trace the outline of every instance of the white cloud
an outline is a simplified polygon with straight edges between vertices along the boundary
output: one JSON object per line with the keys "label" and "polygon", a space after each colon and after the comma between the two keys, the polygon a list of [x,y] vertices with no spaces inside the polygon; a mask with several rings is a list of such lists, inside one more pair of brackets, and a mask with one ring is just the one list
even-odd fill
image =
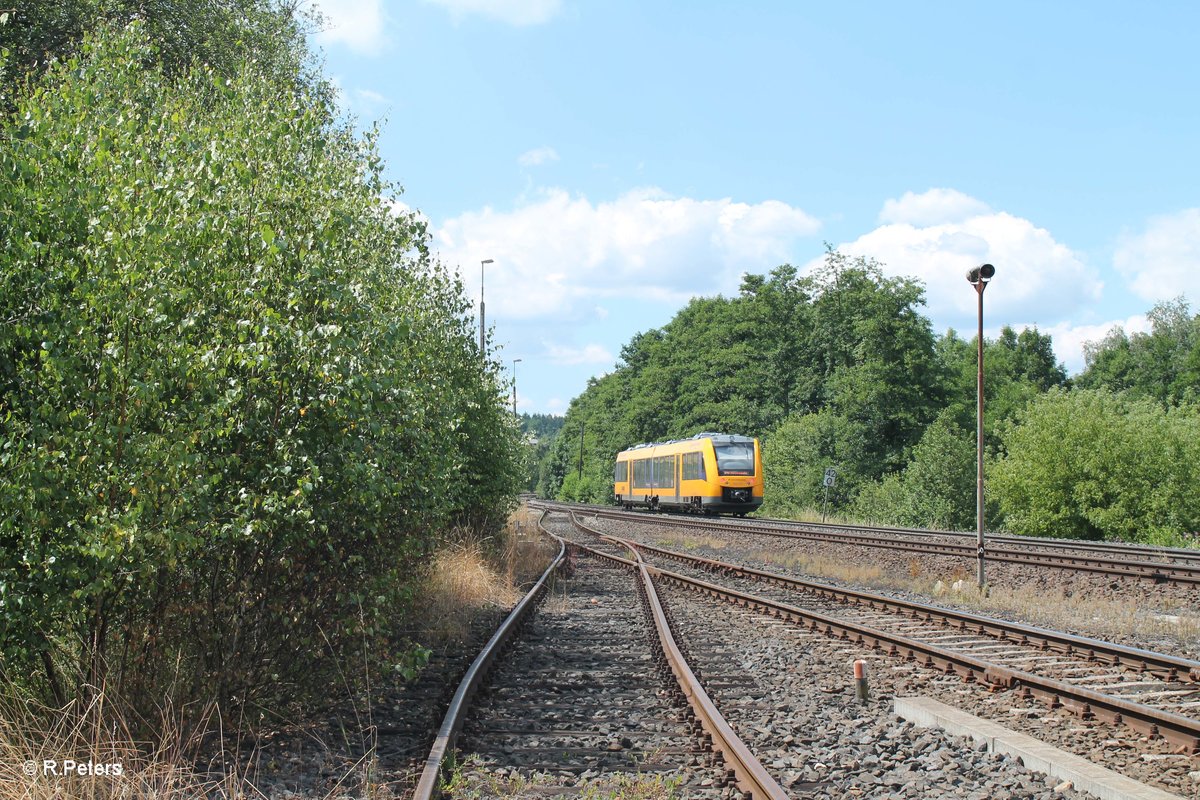
{"label": "white cloud", "polygon": [[[1069,322],[1062,322],[1048,327],[1039,325],[1039,332],[1051,335],[1056,358],[1064,363],[1068,373],[1076,375],[1085,367],[1083,349],[1085,344],[1102,340],[1114,327],[1121,326],[1127,334],[1139,332],[1149,333],[1151,328],[1149,320],[1145,315],[1139,314],[1124,319],[1094,324],[1076,324]],[[1017,330],[1029,326],[1014,326]],[[985,333],[985,340],[989,337]]]}
{"label": "white cloud", "polygon": [[526,152],[519,156],[518,161],[519,164],[526,167],[539,166],[543,164],[560,160],[559,156],[555,150],[548,146],[543,146]]}
{"label": "white cloud", "polygon": [[1194,298],[1200,295],[1200,208],[1192,208],[1173,214],[1150,218],[1143,234],[1122,236],[1114,255],[1114,266],[1129,282],[1133,292],[1145,300],[1155,302],[1170,299],[1184,294]]}
{"label": "white cloud", "polygon": [[693,295],[735,291],[743,271],[762,271],[794,258],[794,241],[818,232],[820,223],[801,210],[773,200],[750,205],[726,199],[704,200],[672,197],[656,189],[635,190],[608,202],[595,203],[557,188],[540,192],[535,200],[506,213],[487,208],[448,220],[437,230],[435,240],[444,262],[463,266],[465,278],[472,279],[481,259],[495,259],[487,268],[488,305],[510,319],[577,318],[591,311],[604,298],[640,298],[680,304]]}
{"label": "white cloud", "polygon": [[384,29],[385,19],[382,0],[315,0],[316,7],[327,18],[325,28],[316,37],[322,45],[341,44],[359,53],[373,55],[379,53],[385,43]]}
{"label": "white cloud", "polygon": [[916,226],[926,226],[940,224],[961,222],[972,217],[989,213],[990,209],[987,204],[953,189],[933,188],[921,194],[906,192],[900,199],[887,199],[879,216],[879,221],[883,223],[906,223]]}
{"label": "white cloud", "polygon": [[886,204],[880,218],[929,220],[922,224],[894,221],[837,248],[850,255],[866,255],[880,260],[888,274],[920,278],[926,288],[927,310],[936,328],[974,326],[977,297],[965,278],[967,270],[982,263],[993,263],[997,273],[985,297],[987,319],[1029,318],[1045,327],[1069,318],[1076,310],[1099,299],[1103,284],[1076,253],[1028,220],[1007,213],[991,211],[984,203],[952,190],[936,189],[919,196],[910,194]]}
{"label": "white cloud", "polygon": [[355,94],[356,98],[360,103],[375,106],[384,105],[389,102],[385,96],[379,93],[369,89],[360,89],[355,89]]}
{"label": "white cloud", "polygon": [[583,347],[574,347],[562,345],[558,345],[543,341],[546,358],[555,364],[564,365],[599,364],[612,365],[616,360],[614,356],[600,344],[589,344]]}
{"label": "white cloud", "polygon": [[515,26],[527,26],[545,23],[558,14],[562,6],[561,0],[425,0],[447,9],[456,21],[468,15],[476,14],[494,19]]}

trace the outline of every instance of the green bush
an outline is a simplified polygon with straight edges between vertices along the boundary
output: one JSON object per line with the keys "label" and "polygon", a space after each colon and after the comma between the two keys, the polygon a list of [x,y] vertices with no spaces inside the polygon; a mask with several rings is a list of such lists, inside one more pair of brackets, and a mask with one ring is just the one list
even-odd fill
{"label": "green bush", "polygon": [[888,524],[956,530],[974,528],[976,508],[976,444],[974,432],[963,429],[955,423],[953,411],[946,411],[928,427],[913,451],[911,461],[902,471],[890,474],[880,481],[865,486],[855,499],[854,511],[861,518]]}
{"label": "green bush", "polygon": [[389,212],[374,141],[336,123],[337,111],[321,86],[308,91],[247,64],[232,78],[201,67],[167,75],[138,24],[88,37],[79,56],[48,70],[5,100],[15,108],[0,137],[0,407],[0,609],[5,677],[40,674],[36,687],[59,700],[79,684],[104,685],[155,703],[168,685],[181,701],[200,697],[228,703],[319,687],[333,658],[385,635],[411,592],[412,579],[441,525],[497,521],[517,486],[516,434],[491,363],[481,367],[461,286],[428,261],[424,227],[413,217]]}
{"label": "green bush", "polygon": [[1134,399],[1102,390],[1051,391],[1029,405],[1018,421],[1002,434],[1006,454],[989,471],[989,487],[997,498],[1010,531],[1028,535],[1173,543],[1200,529],[1200,499],[1195,490],[1200,483],[1200,415],[1194,406],[1166,409],[1155,401]]}

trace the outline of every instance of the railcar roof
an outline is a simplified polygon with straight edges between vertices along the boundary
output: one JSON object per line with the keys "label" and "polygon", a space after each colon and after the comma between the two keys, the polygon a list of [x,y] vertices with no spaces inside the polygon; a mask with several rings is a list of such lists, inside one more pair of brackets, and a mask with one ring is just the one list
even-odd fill
{"label": "railcar roof", "polygon": [[703,432],[684,439],[650,443],[643,443],[632,446],[627,450],[633,450],[678,444],[701,439],[709,439],[717,444],[740,443],[752,443],[754,438],[742,435],[714,432]]}

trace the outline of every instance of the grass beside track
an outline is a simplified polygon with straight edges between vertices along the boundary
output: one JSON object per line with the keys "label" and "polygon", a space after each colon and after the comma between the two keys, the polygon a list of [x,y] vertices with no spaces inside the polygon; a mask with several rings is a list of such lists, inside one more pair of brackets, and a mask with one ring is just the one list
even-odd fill
{"label": "grass beside track", "polygon": [[[241,765],[257,762],[252,753],[230,751],[220,743],[214,753],[211,742],[238,741],[244,733],[248,742],[265,732],[262,720],[237,731],[223,730],[215,710],[193,710],[186,726],[178,709],[164,709],[151,742],[135,736],[117,704],[98,691],[86,706],[76,702],[63,709],[49,709],[36,704],[7,687],[0,687],[0,799],[53,800],[60,798],[147,800],[230,800],[265,796]],[[537,515],[522,506],[516,511],[497,540],[482,543],[467,535],[459,536],[433,558],[420,590],[414,614],[403,633],[420,645],[414,651],[427,657],[431,650],[458,646],[467,636],[473,619],[483,613],[512,607],[558,551],[536,528]],[[390,787],[377,782],[373,756],[369,754],[359,759],[340,758],[333,789],[312,799],[358,798],[381,800],[395,796]],[[60,774],[67,760],[80,764],[105,765],[120,764],[120,774],[62,776],[41,774],[43,761],[53,761]],[[371,718],[370,697],[348,697],[354,707],[353,717]],[[340,742],[314,743],[336,756]],[[423,657],[412,663],[411,678],[419,671]],[[210,733],[184,736],[182,730],[198,730]],[[344,671],[352,675],[357,665],[343,664]],[[213,766],[197,770],[198,759]],[[301,719],[287,724],[304,726]]]}

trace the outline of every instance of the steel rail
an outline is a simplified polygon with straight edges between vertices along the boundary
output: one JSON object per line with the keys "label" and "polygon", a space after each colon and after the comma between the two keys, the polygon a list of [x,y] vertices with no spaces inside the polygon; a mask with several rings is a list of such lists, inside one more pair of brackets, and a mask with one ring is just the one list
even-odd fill
{"label": "steel rail", "polygon": [[704,729],[709,735],[716,750],[720,752],[727,766],[732,770],[738,787],[755,798],[765,798],[771,800],[785,800],[788,796],[727,722],[688,664],[676,642],[653,581],[652,568],[647,565],[636,549],[630,548],[636,557],[643,595],[647,601],[665,658],[680,688]]}
{"label": "steel rail", "polygon": [[[974,540],[977,534],[970,532],[889,526],[876,526],[846,523],[826,523],[770,518],[753,518],[748,520],[727,518],[715,519],[691,519],[698,524],[752,532],[785,533],[805,530],[873,534],[897,534],[921,538],[943,537]],[[1149,545],[1124,542],[1097,542],[988,533],[988,542],[1023,547],[1076,551],[1101,555],[1125,555],[1163,559],[1175,559],[1179,562],[1200,565],[1200,549]],[[536,498],[530,502],[531,507],[598,512],[614,518],[645,519],[648,514],[587,504],[550,501]]]}
{"label": "steel rail", "polygon": [[814,594],[837,602],[882,610],[898,611],[910,617],[930,621],[936,619],[965,632],[973,632],[1020,644],[1029,644],[1066,655],[1084,655],[1115,665],[1130,666],[1168,680],[1189,679],[1200,683],[1200,661],[1022,624],[949,608],[900,599],[862,590],[848,589],[736,564],[691,555],[651,545],[630,541],[595,530],[576,520],[572,514],[573,522],[582,529],[611,541],[720,574],[744,577]]}
{"label": "steel rail", "polygon": [[[1106,554],[1116,554],[1165,559],[1178,559],[1185,562],[1200,563],[1200,550],[1176,547],[1168,547],[1121,542],[1098,542],[1024,536],[1000,535],[989,532],[987,541],[1022,547],[1049,548]],[[872,526],[842,523],[824,523],[761,519],[758,523],[777,525],[785,529],[795,527],[823,530],[845,530],[855,532],[883,532],[922,537],[940,536],[974,540],[977,534],[973,532],[956,531],[890,526]]]}
{"label": "steel rail", "polygon": [[[502,648],[507,645],[547,590],[550,577],[565,562],[566,544],[556,536],[560,545],[558,554],[533,587],[505,619],[471,664],[459,685],[443,719],[413,796],[414,800],[430,800],[439,796],[441,772],[447,754],[453,750],[466,717],[466,713],[482,681],[495,662]],[[544,531],[540,517],[538,527]]]}
{"label": "steel rail", "polygon": [[[761,533],[784,538],[803,539],[952,557],[975,558],[978,550],[974,545],[922,542],[849,532],[785,530],[756,523],[727,523],[681,517],[665,518],[647,515],[631,515],[606,509],[586,509],[586,513],[599,517],[629,520],[657,525],[719,530],[723,533],[744,532]],[[1200,567],[1162,562],[1136,561],[997,548],[989,548],[986,556],[994,561],[1054,568],[1152,580],[1157,583],[1175,583],[1200,585]]]}
{"label": "steel rail", "polygon": [[636,549],[625,542],[609,539],[633,552],[636,562],[571,541],[565,542],[569,551],[585,553],[636,571],[639,576],[639,593],[646,603],[655,627],[665,663],[672,673],[682,694],[692,709],[696,717],[731,771],[739,788],[753,797],[768,800],[785,800],[789,797],[726,721],[688,664],[676,642],[650,573],[651,569]]}

